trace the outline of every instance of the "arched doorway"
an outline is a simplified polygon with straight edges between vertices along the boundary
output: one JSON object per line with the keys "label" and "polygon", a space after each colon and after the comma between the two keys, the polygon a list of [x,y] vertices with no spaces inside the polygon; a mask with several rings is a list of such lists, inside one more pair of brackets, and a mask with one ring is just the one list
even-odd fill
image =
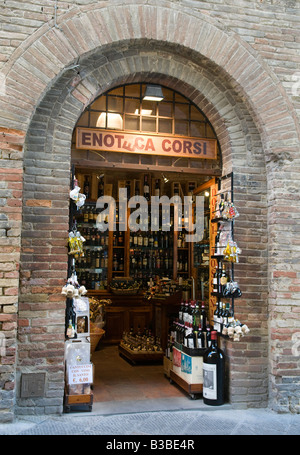
{"label": "arched doorway", "polygon": [[[73,261],[72,273],[76,272],[80,284],[86,286],[91,301],[101,304],[109,299],[112,304],[106,306],[105,321],[97,319],[97,325],[105,329],[105,335],[91,355],[94,366],[94,402],[112,402],[115,407],[121,400],[123,404],[135,399],[140,404],[157,398],[164,399],[164,404],[174,399],[186,397],[184,390],[170,385],[165,379],[161,353],[168,347],[166,330],[172,321],[170,314],[161,316],[161,309],[145,299],[150,281],[169,280],[176,286],[177,280],[189,287],[192,275],[197,289],[201,276],[203,302],[209,315],[209,261],[202,261],[200,273],[194,263],[193,255],[196,246],[192,249],[185,241],[185,233],[175,235],[172,216],[170,231],[163,236],[162,226],[144,229],[141,219],[137,230],[126,226],[125,232],[120,234],[118,223],[113,234],[97,234],[94,221],[97,211],[97,197],[108,195],[119,201],[118,190],[123,184],[127,191],[128,198],[143,195],[144,175],[149,185],[149,199],[153,196],[174,197],[175,185],[181,197],[187,196],[213,176],[221,176],[220,150],[215,133],[206,116],[188,99],[172,89],[160,86],[134,83],[115,88],[98,97],[85,110],[78,121],[73,135],[72,152],[72,161],[74,177],[87,198],[83,210],[72,210],[73,227],[79,229],[86,241],[84,256]],[[110,289],[118,278],[127,281],[129,276],[139,288],[138,295],[119,294],[119,299]],[[133,350],[126,350],[124,342],[128,335],[139,343],[139,354],[132,357]],[[202,255],[209,254],[209,223],[206,222],[205,240],[198,245]],[[153,88],[161,91],[162,100],[144,99],[145,93]],[[200,149],[201,144],[196,138],[215,148],[210,151]],[[178,308],[169,304],[168,313],[178,313]],[[193,298],[198,300],[202,295],[198,289]],[[207,210],[211,206],[207,198]],[[203,152],[202,159],[196,157]],[[191,292],[187,291],[190,301]],[[130,360],[130,366],[124,359]]]}
{"label": "arched doorway", "polygon": [[[64,303],[55,292],[59,292],[59,282],[62,286],[65,281],[57,277],[67,273],[66,263],[65,236],[68,229],[68,219],[65,209],[65,203],[69,198],[69,167],[67,163],[70,162],[70,143],[74,127],[83,110],[80,92],[85,90],[83,82],[78,85],[71,96],[65,90],[67,80],[63,79],[57,83],[57,88],[52,89],[57,93],[53,99],[52,93],[45,97],[41,105],[37,110],[32,123],[32,133],[29,133],[26,148],[27,157],[25,163],[26,174],[25,179],[25,201],[30,190],[31,171],[35,172],[30,165],[35,148],[34,141],[34,132],[40,120],[43,122],[43,105],[49,111],[50,121],[46,120],[47,125],[44,131],[44,159],[48,159],[50,152],[53,158],[47,165],[48,169],[42,170],[40,176],[34,178],[46,190],[45,181],[49,192],[53,189],[51,207],[46,207],[42,209],[25,208],[24,227],[29,225],[32,212],[40,210],[47,218],[39,218],[47,222],[41,227],[46,230],[47,223],[55,212],[59,217],[55,219],[59,222],[53,231],[49,232],[50,239],[45,238],[41,243],[40,236],[41,232],[38,227],[37,234],[38,240],[30,240],[31,247],[38,242],[39,248],[44,241],[49,249],[51,262],[46,265],[42,262],[40,266],[42,270],[37,271],[36,266],[30,265],[32,254],[26,247],[26,234],[24,230],[24,243],[22,267],[24,272],[28,274],[30,283],[32,279],[45,280],[46,286],[41,290],[45,293],[45,302],[49,301],[48,292],[52,294],[50,298],[53,302],[53,306],[60,315],[61,321],[64,317]],[[232,154],[234,150],[242,161],[247,157],[246,136],[249,144],[258,137],[256,132],[253,136],[251,128],[256,129],[250,118],[246,115],[245,108],[240,101],[235,105],[230,97],[226,97],[228,111],[223,113],[223,121],[220,115],[220,110],[224,109],[224,98],[225,88],[228,84],[225,78],[223,81],[224,85],[220,87],[215,86],[214,102],[205,99],[205,85],[208,89],[207,96],[211,91],[205,81],[209,81],[202,73],[201,78],[196,66],[189,73],[186,81],[181,81],[177,79],[167,71],[165,75],[143,72],[133,77],[123,75],[111,82],[112,88],[119,85],[122,78],[123,83],[144,81],[161,83],[164,79],[164,85],[175,90],[179,87],[182,95],[187,96],[202,110],[209,119],[214,128],[221,143],[224,172],[232,169]],[[245,185],[249,179],[249,170],[239,168],[235,181],[235,187],[239,196],[240,194],[242,205],[245,192]],[[252,149],[248,166],[253,159],[253,166],[264,159],[260,156],[260,147],[257,143]],[[54,321],[52,328],[45,331],[58,330],[60,339],[61,353],[63,348],[63,328]],[[53,375],[49,372],[49,381],[56,383],[57,373],[62,379],[63,373],[61,367],[53,368]],[[251,181],[247,187],[248,198],[257,193],[258,186],[265,187],[265,181],[261,180],[255,188],[251,188]],[[94,70],[93,77],[89,72],[89,80],[96,76],[101,79],[103,74],[98,68]],[[260,192],[262,200],[260,210],[264,211],[265,192],[262,188]],[[197,89],[187,81],[199,78],[200,84]],[[75,82],[77,76],[71,71],[68,76],[71,84]],[[109,64],[112,71],[116,70],[117,61],[113,59]],[[141,59],[140,49],[133,48],[137,59]],[[226,127],[226,123],[230,124],[231,118],[234,118],[234,128]],[[234,359],[234,347],[230,347],[230,358]],[[243,281],[244,265],[241,264],[240,276]],[[165,59],[164,53],[160,59],[160,65],[164,65]],[[146,66],[152,61],[152,51],[149,51],[149,59]],[[262,368],[261,377],[265,377],[266,366]],[[35,264],[38,259],[43,261],[43,256],[35,256]],[[257,266],[253,264],[248,264],[249,271]],[[96,89],[90,102],[99,94]],[[234,360],[231,367],[231,374],[234,375]],[[60,185],[56,188],[54,182],[59,179]],[[57,288],[53,289],[53,283],[57,283]],[[264,356],[263,349],[258,357]],[[67,96],[62,104],[62,96]],[[245,205],[241,210],[248,211]],[[59,364],[61,364],[61,357],[58,358]],[[20,369],[24,362],[20,361]],[[26,289],[26,279],[23,287]],[[180,73],[181,66],[177,65]],[[245,297],[247,297],[247,293],[244,289]],[[266,397],[264,393],[262,403]],[[237,195],[237,204],[240,199]],[[248,303],[243,301],[247,308]],[[231,136],[231,141],[226,140]],[[263,250],[267,245],[262,245]],[[57,256],[57,251],[62,253]],[[200,91],[203,84],[203,92]],[[52,180],[53,186],[49,186]],[[48,276],[52,276],[50,282]],[[21,300],[25,298],[21,294]],[[62,394],[62,388],[58,393]],[[239,232],[237,227],[236,236]],[[52,170],[48,167],[54,166]],[[264,301],[262,308],[266,305]],[[260,302],[261,297],[257,296]],[[44,336],[49,338],[49,334]]]}

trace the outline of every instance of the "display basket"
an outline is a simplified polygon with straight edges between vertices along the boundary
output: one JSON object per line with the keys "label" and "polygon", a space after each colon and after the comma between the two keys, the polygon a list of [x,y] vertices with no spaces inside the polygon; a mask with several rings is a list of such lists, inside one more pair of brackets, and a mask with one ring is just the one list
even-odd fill
{"label": "display basket", "polygon": [[135,295],[139,292],[139,288],[129,289],[118,289],[110,287],[110,290],[113,294],[118,295]]}
{"label": "display basket", "polygon": [[90,340],[91,348],[91,352],[94,352],[99,342],[105,334],[105,330],[104,330],[100,328],[96,328],[95,331],[90,333]]}
{"label": "display basket", "polygon": [[140,291],[138,283],[133,280],[133,278],[129,277],[116,277],[111,281],[110,286],[110,290],[113,294],[118,295],[135,295]]}

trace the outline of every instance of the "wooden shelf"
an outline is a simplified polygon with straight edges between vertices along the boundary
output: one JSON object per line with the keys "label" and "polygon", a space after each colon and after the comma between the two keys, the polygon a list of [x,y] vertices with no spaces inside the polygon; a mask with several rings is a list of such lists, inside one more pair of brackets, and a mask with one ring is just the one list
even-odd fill
{"label": "wooden shelf", "polygon": [[129,362],[135,365],[139,363],[162,363],[163,361],[164,353],[161,351],[157,352],[153,351],[133,351],[129,349],[121,344],[118,346],[119,354],[120,356],[125,357],[125,359],[131,361]]}

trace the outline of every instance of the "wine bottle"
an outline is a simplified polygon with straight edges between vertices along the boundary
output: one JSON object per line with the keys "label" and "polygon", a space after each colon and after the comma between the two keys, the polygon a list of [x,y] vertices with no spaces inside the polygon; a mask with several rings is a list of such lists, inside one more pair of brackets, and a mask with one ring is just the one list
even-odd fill
{"label": "wine bottle", "polygon": [[218,271],[218,267],[217,265],[213,278],[213,293],[217,294],[218,292],[218,275],[219,269]]}
{"label": "wine bottle", "polygon": [[205,352],[203,358],[203,402],[208,405],[213,405],[215,406],[224,404],[224,383],[225,363],[225,359],[223,351],[217,346],[217,335],[216,331],[211,331],[211,346]]}
{"label": "wine bottle", "polygon": [[220,254],[220,233],[218,230],[217,233],[215,237],[215,251],[214,255],[217,256],[221,255]]}
{"label": "wine bottle", "polygon": [[143,237],[141,231],[139,231],[138,238],[138,246],[143,246]]}
{"label": "wine bottle", "polygon": [[204,336],[203,331],[201,325],[199,325],[198,332],[197,347],[199,348],[203,348],[205,347],[204,340]]}
{"label": "wine bottle", "polygon": [[200,302],[196,301],[195,308],[193,315],[193,325],[198,328],[201,323],[201,314],[199,308],[199,303]]}
{"label": "wine bottle", "polygon": [[228,275],[226,271],[225,264],[222,264],[222,269],[220,277],[220,278],[221,291],[222,295],[225,288],[228,281]]}
{"label": "wine bottle", "polygon": [[200,317],[200,322],[202,327],[205,328],[206,326],[207,318],[205,306],[203,301],[202,301]]}
{"label": "wine bottle", "polygon": [[157,179],[156,178],[155,189],[155,196],[157,197],[161,196],[160,195],[159,180]]}
{"label": "wine bottle", "polygon": [[217,330],[218,324],[218,313],[219,309],[218,304],[217,302],[216,307],[214,312],[213,321],[214,321],[213,328],[215,330]]}
{"label": "wine bottle", "polygon": [[150,193],[149,188],[148,177],[146,174],[144,177],[144,196],[147,201],[151,200],[150,199]]}
{"label": "wine bottle", "polygon": [[178,316],[180,320],[183,320],[183,313],[185,305],[183,300],[182,299],[181,304],[179,309],[179,313]]}
{"label": "wine bottle", "polygon": [[182,318],[183,322],[186,322],[188,317],[189,304],[188,301],[186,301],[184,307],[183,312],[183,316]]}
{"label": "wine bottle", "polygon": [[83,219],[84,223],[88,223],[89,221],[89,213],[88,209],[89,211],[88,205],[85,210],[83,215]]}
{"label": "wine bottle", "polygon": [[100,252],[99,250],[96,254],[95,261],[95,268],[98,268],[96,269],[100,268],[100,260],[101,254],[100,256]]}
{"label": "wine bottle", "polygon": [[116,271],[118,270],[118,259],[116,253],[114,253],[113,260],[113,270]]}
{"label": "wine bottle", "polygon": [[123,246],[124,244],[124,240],[123,231],[119,231],[118,238],[118,242],[117,240],[118,246]]}
{"label": "wine bottle", "polygon": [[104,184],[103,177],[99,177],[98,190],[98,198],[103,196],[104,194]]}
{"label": "wine bottle", "polygon": [[187,345],[185,345],[189,348],[194,348],[194,338],[192,326],[191,324],[187,324],[188,326],[188,330],[187,337],[186,336]]}
{"label": "wine bottle", "polygon": [[207,346],[205,347],[210,347],[211,345],[211,330],[209,325],[207,325],[206,330],[206,342]]}
{"label": "wine bottle", "polygon": [[83,190],[85,197],[86,195],[86,199],[89,199],[90,195],[90,185],[88,177],[89,176],[85,176],[84,187],[84,192]]}

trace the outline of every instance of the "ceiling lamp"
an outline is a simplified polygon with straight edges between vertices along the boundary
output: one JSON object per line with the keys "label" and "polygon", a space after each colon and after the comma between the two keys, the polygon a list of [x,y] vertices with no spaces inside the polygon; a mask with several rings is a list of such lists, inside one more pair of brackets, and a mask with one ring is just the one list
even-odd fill
{"label": "ceiling lamp", "polygon": [[[103,112],[99,115],[96,125],[97,128],[102,128],[121,129],[123,128],[123,120],[121,115],[119,114],[111,113],[105,114],[107,113]],[[107,114],[107,118],[106,120],[106,116]],[[107,126],[106,124],[107,121]]]}
{"label": "ceiling lamp", "polygon": [[157,85],[147,85],[146,88],[145,94],[143,98],[144,100],[155,101],[161,101],[165,98],[164,97],[161,86]]}

